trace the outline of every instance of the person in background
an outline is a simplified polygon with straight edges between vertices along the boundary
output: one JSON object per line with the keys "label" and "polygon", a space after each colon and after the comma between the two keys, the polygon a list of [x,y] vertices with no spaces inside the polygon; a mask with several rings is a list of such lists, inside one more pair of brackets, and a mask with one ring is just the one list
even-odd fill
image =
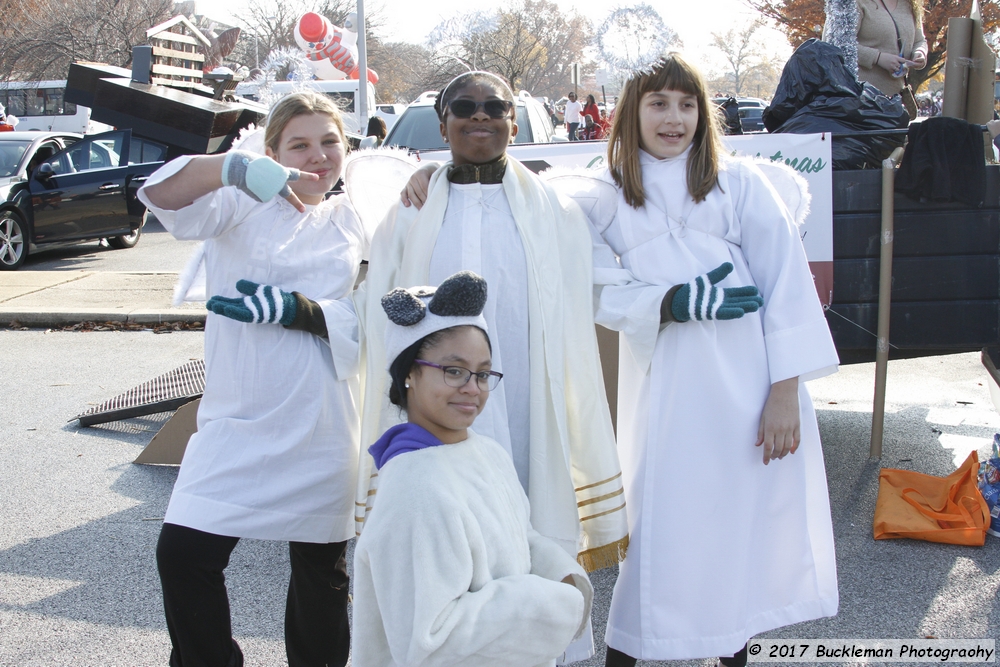
{"label": "person in background", "polygon": [[492,364],[491,345],[482,313],[488,292],[485,280],[466,270],[447,278],[438,288],[395,288],[381,299],[388,321],[385,334],[391,399],[408,421],[392,427],[369,448],[380,474],[378,493],[354,554],[354,667],[454,667],[461,666],[516,667],[551,664],[588,625],[593,589],[585,572],[573,556],[531,527],[529,504],[508,453],[499,443],[472,430],[473,423],[504,376]]}
{"label": "person in background", "polygon": [[385,122],[380,116],[372,116],[369,120],[366,136],[375,136],[377,140],[376,147],[380,147],[384,141],[387,134],[387,131]]}
{"label": "person in background", "polygon": [[[895,95],[904,88],[907,68],[922,69],[927,65],[928,47],[922,25],[923,9],[922,0],[857,0],[858,22],[858,79],[872,84],[887,96]],[[824,27],[824,40],[831,31],[830,22],[835,18],[831,16]]]}
{"label": "person in background", "polygon": [[582,140],[599,140],[604,138],[604,133],[600,125],[594,122],[593,117],[589,114],[584,114],[584,125],[578,132],[578,137]]}
{"label": "person in background", "polygon": [[602,130],[602,135],[605,136],[610,132],[611,124],[611,120],[608,115],[605,109],[601,107],[600,112],[600,118],[595,120],[600,126]]}
{"label": "person in background", "polygon": [[18,123],[18,119],[11,115],[6,114],[5,107],[0,103],[0,132],[15,131],[16,126]]}
{"label": "person in background", "polygon": [[361,260],[367,253],[368,237],[345,196],[325,198],[341,175],[346,143],[339,107],[326,95],[311,92],[286,95],[269,111],[264,132],[266,155],[240,149],[217,155],[180,157],[157,170],[137,195],[171,234],[180,239],[203,239],[209,312],[205,332],[206,389],[198,411],[198,428],[188,444],[166,512],[156,551],[171,644],[170,667],[241,667],[244,656],[233,636],[224,572],[240,538],[288,541],[291,573],[285,610],[285,641],[289,667],[344,666],[349,656],[348,578],[345,554],[347,540],[354,535],[353,514],[359,441],[357,320],[351,297]]}
{"label": "person in background", "polygon": [[1000,120],[995,120],[987,121],[987,127],[990,133],[994,146],[1000,151]]}
{"label": "person in background", "polygon": [[[589,94],[586,99],[586,102],[581,112],[582,116],[589,115],[596,122],[600,116],[600,110],[596,102],[595,95]],[[585,121],[581,120],[581,124]]]}
{"label": "person in background", "polygon": [[572,91],[568,93],[568,101],[565,107],[564,114],[564,121],[566,125],[569,141],[578,141],[577,130],[581,126],[583,105],[577,101],[576,93]]}

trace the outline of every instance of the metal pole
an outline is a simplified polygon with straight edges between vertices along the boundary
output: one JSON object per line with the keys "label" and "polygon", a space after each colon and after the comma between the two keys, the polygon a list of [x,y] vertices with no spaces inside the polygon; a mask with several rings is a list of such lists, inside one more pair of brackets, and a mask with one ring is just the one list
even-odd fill
{"label": "metal pole", "polygon": [[367,75],[366,28],[364,9],[364,0],[357,0],[358,33],[359,81],[359,95],[360,99],[357,105],[359,122],[359,133],[364,135],[367,131],[368,115],[369,114],[367,95],[368,82]]}
{"label": "metal pole", "polygon": [[883,439],[885,399],[889,343],[894,223],[894,183],[895,169],[903,154],[903,147],[895,148],[890,157],[883,161],[882,172],[881,248],[880,263],[877,336],[875,391],[873,404],[872,425],[870,447],[870,459],[881,459]]}

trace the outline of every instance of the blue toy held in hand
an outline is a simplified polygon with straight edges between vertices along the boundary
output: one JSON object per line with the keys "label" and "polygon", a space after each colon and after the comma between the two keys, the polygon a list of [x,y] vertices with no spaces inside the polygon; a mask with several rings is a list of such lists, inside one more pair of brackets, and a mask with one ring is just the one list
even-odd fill
{"label": "blue toy held in hand", "polygon": [[671,303],[671,312],[677,322],[685,322],[691,319],[700,320],[728,320],[741,318],[744,314],[757,311],[764,304],[756,286],[748,286],[728,288],[719,288],[715,285],[725,278],[734,268],[731,263],[726,262],[715,269],[694,279],[680,288],[675,294]]}
{"label": "blue toy held in hand", "polygon": [[295,296],[291,293],[269,285],[263,285],[247,280],[239,280],[236,285],[237,290],[246,296],[233,298],[218,296],[211,297],[206,304],[207,309],[217,314],[245,323],[277,323],[288,327],[295,319],[297,306]]}

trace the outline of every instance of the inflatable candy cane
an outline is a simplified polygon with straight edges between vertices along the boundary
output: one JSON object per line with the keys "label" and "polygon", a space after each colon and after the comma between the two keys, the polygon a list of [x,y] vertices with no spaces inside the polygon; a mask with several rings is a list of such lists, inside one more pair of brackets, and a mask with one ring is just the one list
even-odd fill
{"label": "inflatable candy cane", "polygon": [[[356,21],[356,14],[350,14],[343,29],[337,28],[326,18],[316,13],[308,12],[299,19],[294,30],[294,38],[299,47],[304,51],[318,78],[328,80],[359,79],[359,71],[357,63],[357,33],[354,28]],[[368,68],[367,75],[368,81],[374,84],[378,82],[378,74]]]}

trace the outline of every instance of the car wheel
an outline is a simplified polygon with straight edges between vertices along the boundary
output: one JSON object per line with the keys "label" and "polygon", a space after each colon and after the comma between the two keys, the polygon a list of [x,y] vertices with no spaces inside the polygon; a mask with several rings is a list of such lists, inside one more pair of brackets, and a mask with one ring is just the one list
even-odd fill
{"label": "car wheel", "polygon": [[107,239],[109,245],[115,249],[127,249],[135,247],[139,241],[142,229],[145,223],[148,214],[147,210],[143,215],[140,225],[137,229],[133,230],[131,234],[112,237]]}
{"label": "car wheel", "polygon": [[21,267],[28,255],[28,235],[26,227],[17,214],[9,210],[0,212],[0,270],[16,270]]}

